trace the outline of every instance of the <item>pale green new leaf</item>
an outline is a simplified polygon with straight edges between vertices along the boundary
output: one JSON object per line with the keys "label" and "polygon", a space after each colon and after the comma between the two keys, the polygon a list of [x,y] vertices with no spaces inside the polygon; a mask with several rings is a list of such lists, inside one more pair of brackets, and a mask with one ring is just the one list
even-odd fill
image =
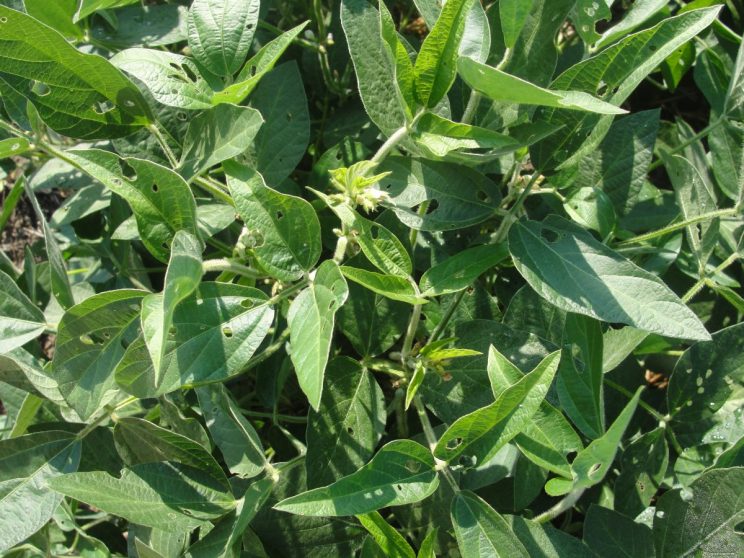
{"label": "pale green new leaf", "polygon": [[485,462],[525,428],[545,398],[559,364],[560,352],[556,351],[543,359],[534,370],[503,391],[493,403],[459,418],[441,436],[433,453],[437,458],[450,462],[463,454],[476,457],[479,464]]}
{"label": "pale green new leaf", "polygon": [[396,275],[383,274],[358,268],[347,266],[341,266],[340,270],[346,278],[368,289],[389,299],[407,303],[413,305],[426,303],[427,299],[418,294],[414,285],[406,278]]}
{"label": "pale green new leaf", "polygon": [[202,282],[195,294],[179,304],[173,314],[172,329],[173,335],[168,336],[161,364],[162,382],[156,386],[154,382],[155,374],[147,347],[141,335],[130,345],[116,368],[116,382],[126,391],[141,398],[157,396],[177,389],[184,385],[195,385],[223,380],[241,372],[263,341],[273,321],[274,313],[264,293],[256,289],[235,284]]}
{"label": "pale green new leaf", "polygon": [[465,82],[473,88],[493,100],[522,104],[561,108],[600,114],[614,115],[628,112],[587,93],[580,91],[565,91],[554,89],[546,89],[533,84],[523,79],[506,73],[498,69],[465,57],[460,57],[457,62],[458,71]]}
{"label": "pale green new leaf", "polygon": [[181,158],[177,170],[188,182],[214,165],[244,153],[252,144],[264,121],[261,115],[257,110],[247,107],[241,107],[230,104],[223,104],[202,112],[190,121],[184,140]]}
{"label": "pale green new leaf", "polygon": [[118,421],[114,430],[114,438],[118,452],[128,466],[165,461],[170,461],[187,465],[206,472],[228,490],[229,485],[224,473],[213,457],[203,446],[187,437],[143,419],[132,417],[125,417]]}
{"label": "pale green new leaf", "polygon": [[66,268],[62,254],[52,231],[48,224],[34,193],[26,182],[25,187],[27,195],[34,209],[37,219],[41,226],[43,232],[47,257],[49,262],[51,278],[51,287],[52,293],[57,301],[63,309],[71,308],[75,303]]}
{"label": "pale green new leaf", "polygon": [[229,103],[239,104],[256,88],[263,76],[270,72],[283,53],[309,23],[305,22],[286,32],[263,46],[255,56],[248,60],[241,70],[234,83],[213,94],[211,104]]}
{"label": "pale green new leaf", "polygon": [[409,504],[421,501],[431,495],[439,485],[439,480],[432,454],[426,447],[409,440],[395,440],[382,447],[372,460],[356,472],[326,487],[314,489],[288,498],[275,505],[274,509],[300,515],[311,516],[336,516],[359,515],[372,512],[384,507]]}
{"label": "pale green new leaf", "polygon": [[236,505],[234,498],[226,488],[208,474],[192,467],[170,462],[156,462],[136,465],[128,469],[124,469],[120,479],[102,471],[72,473],[52,479],[49,484],[53,490],[138,524],[175,533],[191,530],[204,524],[206,520],[217,518],[231,511]]}
{"label": "pale green new leaf", "polygon": [[477,246],[460,252],[440,263],[431,267],[423,274],[419,286],[423,296],[437,296],[457,292],[468,287],[482,274],[506,259],[508,255],[508,250],[506,244]]}
{"label": "pale green new leaf", "polygon": [[[142,242],[153,255],[162,261],[167,262],[170,254],[169,247],[177,230],[185,230],[198,237],[195,200],[186,182],[180,176],[170,169],[149,161],[131,158],[122,159],[110,152],[94,149],[86,150],[71,150],[65,153],[72,163],[127,201],[131,207],[135,217]],[[130,169],[130,175],[124,173],[123,167]]]}
{"label": "pale green new leaf", "polygon": [[252,256],[257,260],[258,264],[270,274],[284,281],[295,281],[315,266],[321,254],[321,232],[319,220],[311,204],[302,198],[281,193],[267,186],[262,176],[253,169],[230,162],[225,165],[230,192],[235,202],[237,210],[250,234],[255,238],[254,246],[250,247]]}
{"label": "pale green new leaf", "polygon": [[10,276],[0,270],[0,353],[6,353],[41,335],[45,328],[45,318],[43,313],[19,288]]}
{"label": "pale green new leaf", "polygon": [[198,239],[185,230],[178,230],[175,235],[171,248],[171,254],[164,281],[163,293],[149,294],[143,299],[141,320],[144,339],[151,357],[155,374],[154,383],[158,385],[161,375],[161,365],[171,327],[176,306],[194,292],[200,283],[202,275],[202,257],[203,245]]}
{"label": "pale green new leaf", "polygon": [[346,357],[337,357],[328,363],[325,376],[325,388],[322,393],[319,410],[309,412],[306,437],[307,451],[306,465],[309,488],[324,486],[356,471],[371,457],[385,429],[386,417],[384,396],[372,373],[362,367],[358,362]]}
{"label": "pale green new leaf", "polygon": [[528,558],[529,554],[513,532],[504,518],[500,515],[480,497],[469,491],[462,491],[457,494],[452,502],[451,515],[456,537],[461,554],[469,558]]}
{"label": "pale green new leaf", "polygon": [[165,105],[190,110],[209,109],[212,105],[213,89],[202,75],[194,62],[186,56],[166,51],[142,48],[131,48],[118,52],[111,60],[112,64],[136,78],[144,84],[156,100]]}
{"label": "pale green new leaf", "polygon": [[330,348],[334,330],[334,320],[336,311],[345,301],[348,295],[346,282],[334,260],[326,260],[319,267],[312,283],[293,300],[288,311],[287,319],[290,332],[291,357],[300,386],[314,409],[318,411],[323,389],[325,368],[328,361]]}
{"label": "pale green new leaf", "polygon": [[29,100],[47,125],[60,134],[83,139],[113,138],[128,135],[151,121],[150,109],[137,87],[107,60],[100,56],[82,53],[57,32],[24,13],[0,5],[0,39],[4,44],[4,54],[0,60],[0,87],[7,88]]}
{"label": "pale green new leaf", "polygon": [[249,421],[241,414],[240,409],[223,385],[214,385],[197,388],[196,391],[206,424],[230,471],[234,474],[247,478],[255,477],[263,471],[267,463],[262,445],[257,433]]}
{"label": "pale green new leaf", "polygon": [[712,470],[703,475],[686,490],[675,489],[667,492],[658,500],[653,522],[654,540],[657,558],[673,558],[692,556],[740,556],[744,551],[744,541],[736,527],[744,518],[744,493],[742,489],[744,482],[744,467]]}
{"label": "pale green new leaf", "polygon": [[466,16],[474,0],[450,0],[443,7],[436,22],[424,41],[417,56],[414,68],[415,95],[420,104],[428,108],[435,107],[447,93],[454,82],[457,73],[456,64],[460,43],[464,33]]}
{"label": "pale green new leaf", "polygon": [[80,459],[81,443],[70,433],[51,430],[0,441],[0,552],[4,552],[27,538],[43,527],[50,519],[62,500],[62,496],[55,493],[49,489],[47,483],[54,478],[77,470]]}
{"label": "pale green new leaf", "polygon": [[142,299],[148,293],[137,290],[114,290],[97,294],[74,306],[65,313],[59,325],[52,369],[60,391],[68,404],[84,420],[90,417],[99,409],[113,399],[118,391],[114,378],[114,370],[124,354],[126,346],[133,341],[137,334]]}
{"label": "pale green new leaf", "polygon": [[616,252],[599,242],[588,232],[558,216],[552,215],[542,222],[520,221],[509,230],[509,248],[516,267],[533,289],[551,303],[564,310],[586,315],[611,323],[624,323],[643,330],[681,339],[706,340],[711,337],[697,316],[656,276],[642,269]]}
{"label": "pale green new leaf", "polygon": [[188,42],[195,59],[212,73],[224,77],[231,76],[241,67],[250,48],[258,21],[260,4],[260,0],[195,0],[190,6],[188,18]]}
{"label": "pale green new leaf", "polygon": [[376,543],[382,550],[386,557],[395,558],[415,558],[415,553],[403,536],[382,517],[377,511],[366,514],[357,516],[357,518],[374,539]]}

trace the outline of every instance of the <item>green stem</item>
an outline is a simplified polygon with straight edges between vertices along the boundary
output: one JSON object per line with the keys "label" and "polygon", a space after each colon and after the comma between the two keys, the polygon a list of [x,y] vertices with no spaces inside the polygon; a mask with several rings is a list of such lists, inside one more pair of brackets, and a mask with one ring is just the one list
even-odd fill
{"label": "green stem", "polygon": [[211,194],[216,198],[232,206],[235,205],[232,197],[210,181],[202,177],[196,177],[191,181],[205,191]]}
{"label": "green stem", "polygon": [[153,123],[148,126],[148,129],[155,138],[158,143],[165,154],[172,168],[174,169],[178,167],[178,159],[168,144],[166,138],[158,127],[156,123]]}
{"label": "green stem", "polygon": [[639,244],[665,235],[695,224],[707,221],[715,218],[731,216],[735,215],[737,211],[736,208],[728,208],[710,212],[705,214],[694,217],[675,223],[654,231],[628,239],[618,243],[618,246],[625,246],[635,244]]}
{"label": "green stem", "polygon": [[407,366],[406,361],[411,352],[411,351],[420,320],[422,309],[422,304],[416,304],[413,308],[412,314],[407,328],[401,351],[401,361],[404,367]]}
{"label": "green stem", "polygon": [[[437,438],[429,418],[424,404],[419,394],[414,397],[414,403],[425,438],[430,449],[433,452],[438,442]],[[455,493],[460,492],[460,486],[446,463],[437,460],[437,466],[438,470],[449,484]]]}
{"label": "green stem", "polygon": [[390,361],[379,359],[370,359],[362,361],[362,365],[374,371],[383,373],[399,379],[407,379],[407,374],[403,371],[397,368],[390,363]]}
{"label": "green stem", "polygon": [[693,299],[706,284],[711,276],[714,276],[724,270],[737,261],[740,257],[739,253],[734,252],[717,267],[716,267],[711,275],[706,274],[697,281],[682,297],[682,301],[686,303]]}
{"label": "green stem", "polygon": [[[665,153],[664,156],[671,156],[680,152],[695,142],[705,137],[709,134],[723,122],[724,118],[720,117],[711,123],[702,130]],[[663,165],[663,157],[653,162],[648,168],[647,172],[650,172]]]}
{"label": "green stem", "polygon": [[267,301],[268,304],[276,304],[300,290],[306,287],[309,283],[308,279],[303,279],[297,283],[285,289]]}
{"label": "green stem", "polygon": [[576,504],[583,494],[585,489],[581,488],[571,492],[554,506],[545,512],[534,518],[533,521],[537,523],[545,523],[554,519],[572,508]]}
{"label": "green stem", "polygon": [[231,261],[226,259],[205,260],[202,265],[204,273],[215,272],[230,272],[245,276],[254,279],[262,278],[262,276],[259,272],[251,268]]}
{"label": "green stem", "polygon": [[[666,421],[666,418],[660,413],[641,399],[638,400],[638,405],[661,423]],[[605,378],[604,383],[613,389],[621,393],[630,399],[631,399],[635,396],[631,391],[609,379]]]}
{"label": "green stem", "polygon": [[463,299],[466,293],[466,289],[463,289],[458,293],[456,297],[447,309],[445,314],[435,328],[430,337],[429,342],[437,341],[444,331],[459,305]]}
{"label": "green stem", "polygon": [[253,418],[263,418],[272,420],[276,419],[280,422],[300,424],[304,424],[308,421],[307,417],[286,415],[284,414],[276,414],[268,412],[251,411],[246,409],[240,409],[242,415]]}
{"label": "green stem", "polygon": [[107,405],[104,409],[103,414],[94,420],[85,427],[76,435],[76,439],[80,440],[84,438],[97,427],[107,420],[117,411],[125,407],[138,400],[137,397],[132,396],[114,406]]}
{"label": "green stem", "polygon": [[507,215],[503,219],[495,235],[494,242],[497,244],[503,241],[508,233],[511,226],[515,220],[516,213],[520,210],[531,191],[533,186],[540,180],[542,176],[539,172],[535,172],[526,186],[520,193],[518,198],[509,210]]}
{"label": "green stem", "polygon": [[401,142],[409,135],[409,129],[407,126],[403,126],[394,132],[378,150],[370,161],[374,163],[379,163],[386,158],[389,153]]}
{"label": "green stem", "polygon": [[461,123],[466,124],[471,124],[481,100],[482,96],[478,91],[472,90],[465,110],[461,119]]}

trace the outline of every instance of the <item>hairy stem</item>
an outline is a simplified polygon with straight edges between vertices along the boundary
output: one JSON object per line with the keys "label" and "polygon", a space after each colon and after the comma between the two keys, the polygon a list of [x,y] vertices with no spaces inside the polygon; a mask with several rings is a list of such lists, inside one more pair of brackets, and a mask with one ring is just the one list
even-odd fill
{"label": "hairy stem", "polygon": [[570,493],[550,509],[534,518],[533,521],[537,523],[545,523],[554,519],[572,508],[578,501],[584,493],[584,488],[574,490]]}

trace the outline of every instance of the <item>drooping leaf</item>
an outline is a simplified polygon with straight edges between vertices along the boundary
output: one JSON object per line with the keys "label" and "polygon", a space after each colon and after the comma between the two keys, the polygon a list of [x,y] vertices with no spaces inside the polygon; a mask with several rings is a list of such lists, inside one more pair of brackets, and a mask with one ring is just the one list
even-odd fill
{"label": "drooping leaf", "polygon": [[506,73],[498,69],[461,56],[457,62],[458,71],[462,78],[473,88],[495,101],[504,101],[513,103],[560,108],[599,114],[622,114],[627,112],[617,106],[603,101],[587,93],[580,91],[564,91],[556,89],[546,89],[530,83],[523,79]]}
{"label": "drooping leaf", "polygon": [[505,46],[513,49],[529,14],[533,4],[533,0],[500,0],[498,7],[499,15]]}
{"label": "drooping leaf", "polygon": [[123,471],[119,479],[101,471],[66,474],[50,480],[49,485],[56,491],[138,524],[176,533],[191,530],[202,525],[207,520],[222,516],[235,507],[236,502],[227,489],[206,473],[189,466],[168,462],[141,463]]}
{"label": "drooping leaf", "polygon": [[319,267],[313,282],[292,301],[287,317],[290,333],[291,356],[300,386],[315,410],[319,409],[324,383],[324,376],[333,334],[335,313],[345,301],[348,295],[346,282],[334,260],[326,260]]}
{"label": "drooping leaf", "polygon": [[188,42],[194,57],[200,64],[214,74],[221,76],[231,76],[241,67],[248,53],[258,21],[260,4],[259,0],[195,0],[190,6],[188,18]]}
{"label": "drooping leaf", "polygon": [[0,353],[6,353],[41,335],[45,328],[45,320],[44,315],[18,287],[12,278],[4,272],[0,270]]}
{"label": "drooping leaf", "polygon": [[541,223],[533,221],[516,223],[509,231],[509,248],[517,268],[533,289],[559,308],[609,322],[624,323],[643,330],[683,339],[709,339],[709,335],[697,316],[660,280],[593,238],[588,232],[558,216],[551,216]]}
{"label": "drooping leaf", "polygon": [[554,352],[541,361],[535,369],[501,393],[494,403],[462,417],[453,423],[440,438],[433,453],[437,458],[450,462],[463,454],[476,457],[479,463],[485,462],[523,429],[537,410],[544,399],[551,384],[560,360],[560,352]]}
{"label": "drooping leaf", "polygon": [[417,304],[423,304],[428,301],[417,293],[413,284],[406,278],[396,275],[383,274],[358,268],[347,266],[341,266],[340,270],[346,278],[374,292],[390,299],[414,305]]}
{"label": "drooping leaf", "polygon": [[383,518],[377,511],[362,515],[358,515],[357,518],[372,536],[376,543],[382,551],[384,556],[394,558],[415,558],[415,553],[404,537]]}
{"label": "drooping leaf", "polygon": [[176,306],[172,321],[173,335],[168,337],[161,365],[162,381],[158,386],[154,384],[155,375],[152,362],[143,338],[139,337],[130,345],[116,368],[115,378],[118,385],[127,392],[140,397],[153,397],[175,390],[184,385],[195,385],[223,380],[238,373],[246,366],[266,335],[272,323],[274,315],[273,309],[266,302],[268,298],[263,292],[253,288],[233,284],[202,282],[196,293]]}
{"label": "drooping leaf", "polygon": [[264,121],[260,113],[253,108],[223,104],[202,112],[190,121],[184,140],[184,144],[178,171],[188,181],[213,166],[243,153],[250,147]]}
{"label": "drooping leaf", "polygon": [[0,5],[0,38],[6,45],[0,64],[0,90],[7,88],[29,100],[35,107],[43,121],[58,133],[81,139],[113,138],[127,135],[150,123],[151,117],[147,103],[135,85],[105,59],[97,55],[85,54],[76,49],[61,35],[32,17]]}
{"label": "drooping leaf", "polygon": [[659,489],[667,472],[669,461],[669,454],[664,429],[658,428],[646,433],[631,443],[625,448],[621,460],[621,472],[615,481],[615,509],[620,512],[630,517],[635,517],[649,505]]}
{"label": "drooping leaf", "polygon": [[108,23],[93,21],[91,25],[90,34],[98,43],[117,48],[144,47],[156,47],[178,43],[187,40],[187,22],[188,10],[187,6],[168,4],[155,4],[153,5],[130,5],[116,11],[117,27],[112,26]]}
{"label": "drooping leaf", "polygon": [[544,558],[561,558],[568,556],[579,558],[594,558],[595,554],[579,539],[554,527],[549,523],[540,524],[519,516],[510,515],[504,517],[514,533],[527,550],[529,556],[544,556]]}
{"label": "drooping leaf", "polygon": [[241,414],[238,406],[224,387],[219,385],[201,387],[196,390],[201,408],[203,412],[207,426],[228,467],[233,474],[248,478],[254,477],[264,470],[267,463],[261,442],[255,430],[249,421]]}
{"label": "drooping leaf", "polygon": [[306,463],[308,487],[313,488],[329,484],[346,475],[352,474],[370,459],[384,431],[386,419],[384,396],[373,375],[352,359],[345,357],[337,357],[328,363],[325,378],[326,387],[323,391],[318,411],[309,411],[306,439],[308,450]]}
{"label": "drooping leaf", "polygon": [[620,513],[598,505],[591,505],[585,519],[584,526],[583,539],[587,546],[599,556],[610,556],[619,555],[642,558],[654,555],[654,547],[651,529],[645,525],[636,522]]}
{"label": "drooping leaf", "polygon": [[686,490],[676,489],[666,492],[658,501],[653,522],[654,543],[657,557],[662,558],[699,555],[740,555],[744,550],[744,542],[736,529],[744,514],[744,499],[741,488],[744,478],[744,468],[736,468],[712,470],[706,473],[697,480]]}
{"label": "drooping leaf", "polygon": [[57,476],[76,471],[80,460],[81,444],[71,433],[50,430],[0,441],[0,552],[4,552],[32,535],[47,523],[62,500],[62,496],[48,489],[47,483]]}
{"label": "drooping leaf", "polygon": [[281,193],[268,187],[259,173],[250,168],[230,163],[225,165],[228,176],[228,184],[238,212],[250,234],[255,235],[256,241],[251,253],[262,267],[273,276],[285,281],[297,280],[306,272],[310,271],[319,259],[321,250],[320,226],[318,218],[312,206],[302,198]]}
{"label": "drooping leaf", "polygon": [[463,491],[458,493],[452,502],[451,514],[459,549],[463,556],[476,558],[497,557],[529,557],[528,553],[502,516],[498,513],[482,499],[470,491]]}
{"label": "drooping leaf", "polygon": [[457,292],[470,286],[480,275],[498,264],[508,256],[508,250],[505,244],[477,246],[461,252],[430,268],[424,273],[420,281],[420,288],[424,296],[437,296]]}
{"label": "drooping leaf", "polygon": [[154,382],[157,387],[162,375],[161,368],[168,338],[172,334],[171,329],[175,310],[178,304],[191,295],[199,285],[203,273],[201,253],[203,249],[202,242],[185,230],[179,230],[175,234],[171,248],[171,253],[162,293],[147,295],[142,301],[142,312],[141,319],[143,335],[151,358],[155,375]]}
{"label": "drooping leaf", "polygon": [[58,327],[57,340],[52,368],[60,390],[68,405],[76,411],[81,418],[87,419],[116,396],[118,390],[114,377],[114,371],[125,352],[126,346],[132,342],[137,334],[142,299],[148,293],[138,290],[114,290],[97,294],[74,306],[65,313]]}
{"label": "drooping leaf", "polygon": [[311,490],[286,499],[275,505],[274,509],[300,515],[315,516],[334,516],[357,515],[368,513],[384,507],[408,504],[425,499],[435,491],[439,483],[433,457],[428,449],[418,443],[408,440],[395,440],[382,447],[372,460],[356,472],[326,487]]}

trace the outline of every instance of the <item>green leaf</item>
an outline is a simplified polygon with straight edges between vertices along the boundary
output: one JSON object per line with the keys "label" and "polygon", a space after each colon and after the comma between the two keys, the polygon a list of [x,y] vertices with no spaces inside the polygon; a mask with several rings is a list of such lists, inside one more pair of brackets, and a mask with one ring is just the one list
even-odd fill
{"label": "green leaf", "polygon": [[510,49],[514,47],[525,24],[533,5],[533,0],[500,0],[498,7],[499,15],[505,46]]}
{"label": "green leaf", "polygon": [[42,334],[46,324],[44,315],[18,287],[11,277],[0,270],[0,353],[6,353],[20,346]]}
{"label": "green leaf", "polygon": [[[720,6],[690,11],[664,20],[652,28],[629,36],[592,57],[569,68],[553,81],[551,88],[564,90],[569,89],[598,96],[604,101],[616,106],[621,105],[649,73],[653,71],[669,54],[710,25],[720,11]],[[535,166],[543,171],[561,166],[567,166],[574,160],[593,152],[605,135],[612,121],[612,117],[567,111],[553,108],[546,108],[539,111],[535,118],[555,124],[564,125],[562,129],[531,148],[530,152]]]}
{"label": "green leaf", "polygon": [[562,558],[568,556],[572,558],[595,558],[596,556],[581,540],[569,534],[554,527],[549,523],[540,524],[523,518],[519,516],[505,516],[506,521],[528,552],[529,556],[540,556],[544,558]]}
{"label": "green leaf", "polygon": [[614,506],[617,511],[631,517],[635,517],[649,505],[659,489],[667,472],[669,461],[669,453],[664,428],[657,428],[642,435],[627,446],[623,452],[621,460],[621,472],[615,481],[614,487],[616,496]]}
{"label": "green leaf", "polygon": [[533,371],[502,392],[494,403],[461,417],[450,426],[440,438],[433,453],[439,459],[450,462],[463,454],[476,457],[479,464],[485,462],[507,443],[523,430],[543,401],[551,384],[559,363],[560,352],[556,351],[543,359]]}
{"label": "green leaf", "polygon": [[155,47],[169,45],[187,40],[187,22],[188,10],[187,6],[168,4],[142,5],[138,3],[116,10],[116,27],[102,22],[98,25],[93,21],[90,31],[91,37],[99,43],[117,49],[135,47]]}
{"label": "green leaf", "polygon": [[610,6],[605,0],[593,1],[595,0],[578,0],[570,15],[577,31],[586,45],[590,45],[598,41],[602,37],[595,31],[596,23],[601,20],[609,21],[612,17]]}
{"label": "green leaf", "polygon": [[223,385],[201,387],[196,389],[199,401],[207,426],[231,473],[247,478],[255,477],[263,471],[267,464],[262,445],[257,433],[249,421],[241,414],[240,409]]}
{"label": "green leaf", "polygon": [[312,284],[301,292],[291,303],[287,317],[290,333],[291,357],[300,386],[314,410],[319,410],[323,388],[325,369],[328,359],[334,328],[334,318],[337,310],[345,301],[348,295],[346,282],[334,260],[326,260],[319,266]]}
{"label": "green leaf", "polygon": [[140,398],[153,397],[175,390],[184,385],[194,385],[224,380],[242,371],[264,339],[273,321],[274,311],[267,303],[268,296],[256,289],[233,284],[203,282],[195,294],[179,304],[174,311],[172,325],[173,335],[168,336],[166,348],[161,365],[162,381],[157,387],[154,383],[155,373],[147,347],[142,337],[137,338],[128,348],[116,368],[116,382],[122,389]]}
{"label": "green leaf", "polygon": [[131,48],[118,52],[111,60],[112,64],[141,81],[157,101],[165,105],[190,110],[211,109],[213,92],[212,88],[202,75],[194,62],[186,56],[165,51],[142,48]]}
{"label": "green leaf", "polygon": [[75,22],[79,21],[100,10],[116,8],[134,3],[138,0],[79,0],[77,13],[75,15]]}
{"label": "green leaf", "polygon": [[424,539],[421,543],[416,558],[435,558],[435,546],[438,533],[438,528],[433,528],[435,529],[430,530]]}
{"label": "green leaf", "polygon": [[575,425],[587,436],[593,439],[599,437],[605,429],[603,382],[603,337],[600,323],[586,316],[569,313],[566,318],[563,340],[564,354],[556,383],[556,388],[562,407]]}
{"label": "green leaf", "polygon": [[178,172],[188,181],[215,165],[244,153],[252,144],[264,121],[260,113],[255,109],[230,105],[220,105],[200,113],[190,121],[186,134]]}
{"label": "green leaf", "polygon": [[[183,178],[168,168],[145,160],[130,158],[121,159],[112,153],[95,149],[67,151],[65,155],[79,168],[125,199],[131,207],[135,217],[142,242],[153,255],[162,261],[167,262],[169,257],[169,247],[177,230],[185,230],[198,237],[196,206],[193,195]],[[129,174],[125,174],[124,168],[128,169]]]}
{"label": "green leaf", "polygon": [[607,238],[614,229],[616,222],[616,217],[611,199],[603,191],[596,187],[584,187],[576,190],[567,197],[563,204],[564,209],[572,220],[587,228],[598,232],[601,238]]}
{"label": "green leaf", "polygon": [[68,278],[67,271],[61,251],[48,224],[35,195],[26,183],[25,187],[27,195],[33,207],[37,219],[41,226],[43,232],[47,257],[49,262],[51,278],[51,287],[52,293],[57,301],[63,309],[69,308],[75,304],[71,286]]}
{"label": "green leaf", "polygon": [[658,278],[594,239],[588,232],[555,215],[551,215],[541,223],[533,221],[520,221],[511,228],[509,234],[509,248],[518,270],[532,287],[551,303],[564,310],[581,314],[612,323],[624,323],[643,330],[681,339],[705,340],[711,338],[699,318]]}
{"label": "green leaf", "polygon": [[357,516],[357,518],[372,536],[386,557],[397,558],[415,558],[415,553],[404,537],[383,518],[377,511],[366,514]]}
{"label": "green leaf", "polygon": [[23,4],[25,7],[26,13],[42,23],[56,30],[67,38],[80,40],[83,36],[82,29],[72,21],[77,9],[77,0],[59,0],[51,4],[42,0],[24,0]]}
{"label": "green leaf", "polygon": [[81,444],[71,433],[50,430],[0,441],[0,552],[4,552],[32,535],[49,521],[62,500],[62,496],[48,489],[48,483],[55,477],[76,471],[80,460]]}
{"label": "green leaf", "polygon": [[29,141],[25,138],[8,138],[0,141],[0,160],[25,153],[30,147]]}
{"label": "green leaf", "polygon": [[296,62],[291,61],[277,67],[265,76],[250,98],[250,106],[259,111],[265,122],[258,132],[252,144],[241,159],[250,163],[264,178],[269,185],[278,186],[293,172],[305,154],[310,140],[310,117],[307,99],[300,72]]}
{"label": "green leaf", "polygon": [[148,124],[151,118],[148,106],[136,86],[104,58],[80,52],[61,35],[32,17],[0,5],[0,38],[5,44],[5,55],[0,61],[0,85],[26,97],[36,108],[40,116],[49,127],[64,135],[82,139],[95,139],[125,136]]}
{"label": "green leaf", "polygon": [[325,384],[318,411],[309,411],[306,437],[307,451],[306,467],[309,488],[328,485],[346,475],[351,474],[364,465],[372,455],[385,429],[386,416],[384,395],[372,374],[357,362],[347,357],[336,357],[328,363],[325,376]]}
{"label": "green leaf", "polygon": [[114,430],[114,439],[118,453],[128,466],[165,461],[169,461],[184,464],[207,473],[224,487],[229,490],[228,481],[219,465],[202,445],[180,434],[163,428],[143,419],[131,417],[125,417],[118,421]]}
{"label": "green leaf", "polygon": [[115,367],[124,355],[126,346],[131,343],[137,334],[142,300],[147,293],[139,290],[113,290],[94,295],[69,309],[64,315],[59,325],[55,352],[52,367],[61,392],[68,404],[84,421],[93,415],[97,410],[113,400],[118,391],[113,374]]}
{"label": "green leaf", "polygon": [[549,90],[530,83],[521,78],[506,73],[498,69],[461,56],[457,62],[458,71],[463,80],[474,89],[495,101],[504,101],[513,103],[560,108],[599,114],[623,114],[628,112],[587,93],[580,91],[566,91],[555,89]]}
{"label": "green leaf", "polygon": [[744,550],[744,542],[736,529],[744,517],[744,503],[741,488],[744,482],[744,468],[736,468],[712,470],[704,474],[687,489],[677,489],[666,492],[658,501],[653,523],[654,539],[657,557],[664,558],[687,556],[741,555]]}
{"label": "green leaf", "polygon": [[[407,226],[419,230],[430,231],[451,230],[463,228],[482,222],[495,215],[501,201],[501,195],[498,185],[476,170],[454,164],[399,157],[389,157],[375,170],[392,173],[381,181],[383,188],[392,198],[392,207],[399,219]],[[426,213],[418,211],[420,204],[429,201]]]}
{"label": "green leaf", "polygon": [[188,43],[195,59],[204,67],[216,75],[227,77],[235,73],[242,65],[248,53],[258,21],[260,4],[259,0],[226,1],[222,0],[195,0],[189,9],[188,22]]}
{"label": "green leaf", "polygon": [[472,5],[472,0],[452,0],[443,6],[442,10],[433,27],[425,39],[417,56],[414,68],[415,94],[420,104],[428,108],[436,106],[447,93],[454,82],[457,73],[456,64],[460,43],[464,33],[466,15]]}
{"label": "green leaf", "polygon": [[372,121],[385,135],[389,136],[401,127],[405,126],[410,117],[410,112],[396,80],[396,65],[387,51],[382,37],[379,13],[367,0],[341,0],[341,21],[356,74],[360,96],[366,111]]}
{"label": "green leaf", "polygon": [[649,19],[669,4],[664,0],[638,0],[632,4],[623,16],[623,19],[602,33],[601,38],[595,43],[595,48],[600,48],[612,43],[638,28]]}
{"label": "green leaf", "polygon": [[[602,436],[594,440],[584,449],[578,453],[571,466],[573,479],[573,484],[561,479],[552,479],[546,486],[546,491],[552,495],[568,492],[568,490],[586,489],[599,483],[603,480],[613,462],[624,433],[634,413],[643,388],[639,388],[633,397],[623,409],[613,423]],[[555,490],[560,486],[561,490]]]}
{"label": "green leaf", "polygon": [[321,254],[321,232],[319,220],[311,204],[302,198],[281,193],[268,187],[259,173],[253,169],[232,163],[226,163],[225,167],[228,178],[228,185],[237,209],[249,233],[256,239],[251,251],[260,266],[270,274],[284,281],[295,281],[315,266]]}
{"label": "green leaf", "polygon": [[597,556],[627,556],[631,558],[645,558],[654,555],[654,545],[651,529],[645,525],[638,523],[627,517],[613,510],[593,504],[589,508],[584,524],[583,539],[589,548],[594,551]]}
{"label": "green leaf", "polygon": [[372,460],[356,472],[326,487],[314,489],[283,500],[274,506],[274,509],[300,515],[313,516],[336,516],[359,515],[372,512],[384,507],[409,504],[423,500],[435,491],[439,483],[433,456],[430,451],[418,443],[408,440],[395,440],[382,447]]}
{"label": "green leaf", "polygon": [[163,293],[149,294],[143,299],[141,320],[144,339],[151,357],[155,374],[154,382],[157,387],[162,374],[161,367],[171,329],[176,306],[194,292],[200,283],[202,275],[202,257],[203,245],[198,239],[185,230],[176,231],[171,249],[171,254],[164,281]]}
{"label": "green leaf", "polygon": [[239,104],[254,90],[264,76],[271,71],[283,53],[307,25],[307,21],[286,32],[263,46],[256,55],[246,62],[236,79],[235,83],[226,87],[220,91],[214,93],[211,100],[212,104],[228,103]]}
{"label": "green leaf", "polygon": [[409,51],[397,31],[395,22],[390,12],[384,2],[379,2],[381,36],[395,65],[395,79],[408,107],[411,111],[415,110],[416,104],[414,89],[414,68]]}
{"label": "green leaf", "polygon": [[744,401],[744,371],[741,366],[744,344],[743,336],[744,324],[740,323],[720,330],[713,334],[711,341],[697,343],[685,351],[678,361],[671,375],[667,392],[667,406],[672,418],[670,426],[684,445],[697,445],[702,443],[721,442],[735,443],[744,433],[744,426],[739,409]]}
{"label": "green leaf", "polygon": [[124,469],[119,479],[101,471],[73,473],[51,479],[49,484],[53,490],[134,523],[175,533],[191,530],[203,525],[205,521],[222,516],[235,507],[235,500],[226,488],[208,474],[190,466],[167,462],[140,464],[128,469]]}
{"label": "green leaf", "polygon": [[471,491],[463,491],[456,494],[452,502],[451,515],[457,541],[462,556],[486,558],[501,557],[505,558],[520,557],[528,558],[529,554],[510,528],[506,521],[482,499]]}
{"label": "green leaf", "polygon": [[406,278],[396,275],[383,274],[358,268],[347,266],[341,266],[340,270],[346,278],[374,292],[393,300],[407,303],[413,305],[420,304],[424,304],[428,301],[418,294],[414,285]]}
{"label": "green leaf", "polygon": [[422,276],[420,282],[420,290],[424,296],[437,296],[460,291],[468,287],[482,274],[497,265],[508,256],[507,245],[503,244],[477,246],[460,252],[440,263],[429,268]]}

